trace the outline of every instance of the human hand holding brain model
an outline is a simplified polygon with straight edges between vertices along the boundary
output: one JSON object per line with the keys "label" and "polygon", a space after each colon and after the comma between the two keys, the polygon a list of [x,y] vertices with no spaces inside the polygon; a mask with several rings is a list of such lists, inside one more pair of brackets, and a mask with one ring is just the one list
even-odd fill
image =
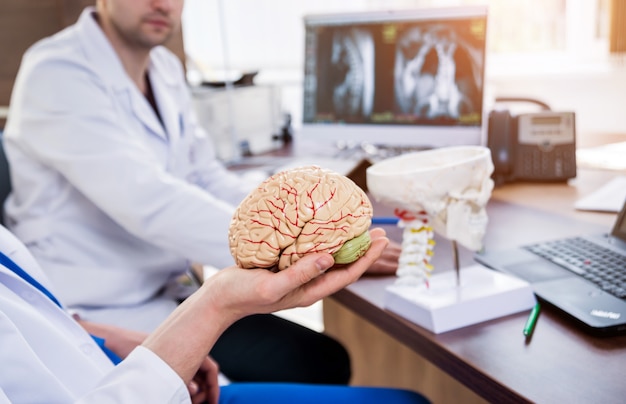
{"label": "human hand holding brain model", "polygon": [[334,172],[314,166],[291,169],[275,174],[262,183],[241,202],[232,219],[229,231],[230,250],[238,266],[245,268],[263,268],[283,270],[308,253],[325,252],[333,254],[336,264],[346,264],[354,261],[364,254],[370,246],[369,229],[373,212],[371,202],[361,188],[348,178]]}

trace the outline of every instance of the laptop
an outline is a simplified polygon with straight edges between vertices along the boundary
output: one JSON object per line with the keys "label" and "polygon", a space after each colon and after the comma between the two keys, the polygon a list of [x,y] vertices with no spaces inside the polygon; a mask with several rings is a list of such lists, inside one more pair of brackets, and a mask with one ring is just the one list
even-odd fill
{"label": "laptop", "polygon": [[487,251],[474,256],[477,261],[493,269],[512,274],[531,283],[538,299],[559,309],[589,333],[601,336],[626,335],[626,202],[625,200],[610,234],[595,234],[564,238],[527,245],[512,249],[496,251]]}

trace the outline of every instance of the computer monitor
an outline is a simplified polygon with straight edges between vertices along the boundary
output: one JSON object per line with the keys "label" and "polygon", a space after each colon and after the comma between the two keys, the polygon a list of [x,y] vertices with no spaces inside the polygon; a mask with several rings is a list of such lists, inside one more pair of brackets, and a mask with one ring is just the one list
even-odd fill
{"label": "computer monitor", "polygon": [[302,127],[296,138],[302,141],[353,143],[415,148],[432,148],[455,145],[475,145],[483,143],[483,96],[486,44],[487,7],[471,7],[351,13],[304,16],[305,38],[303,118]]}

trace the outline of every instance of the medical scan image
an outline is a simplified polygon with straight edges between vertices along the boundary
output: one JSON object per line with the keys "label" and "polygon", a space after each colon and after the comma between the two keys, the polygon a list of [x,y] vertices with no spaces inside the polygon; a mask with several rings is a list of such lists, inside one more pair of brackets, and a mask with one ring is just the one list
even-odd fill
{"label": "medical scan image", "polygon": [[363,29],[353,27],[335,29],[332,35],[330,53],[327,63],[323,68],[327,69],[324,76],[328,81],[327,85],[320,86],[321,89],[328,89],[332,94],[321,94],[322,103],[332,103],[334,114],[338,117],[358,117],[371,115],[373,106],[374,92],[374,43],[371,33]]}
{"label": "medical scan image", "polygon": [[372,204],[364,191],[348,178],[333,171],[315,166],[305,166],[279,172],[265,180],[242,201],[233,216],[229,231],[229,246],[237,265],[243,268],[265,268],[273,270],[283,270],[308,253],[325,252],[333,254],[336,264],[348,264],[359,258],[368,250],[371,243],[368,232],[373,212]]}
{"label": "medical scan image", "polygon": [[427,119],[447,118],[456,119],[481,111],[481,96],[482,80],[481,69],[483,58],[483,52],[459,36],[454,29],[443,25],[434,24],[424,27],[414,27],[400,34],[396,43],[396,50],[394,74],[394,89],[397,112]]}

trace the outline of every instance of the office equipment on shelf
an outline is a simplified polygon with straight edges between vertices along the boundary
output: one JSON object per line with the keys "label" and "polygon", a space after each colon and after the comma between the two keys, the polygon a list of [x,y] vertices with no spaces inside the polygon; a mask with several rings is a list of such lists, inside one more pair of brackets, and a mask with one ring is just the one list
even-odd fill
{"label": "office equipment on shelf", "polygon": [[252,171],[269,176],[285,170],[306,166],[316,165],[333,171],[343,175],[348,175],[353,169],[359,165],[360,161],[352,158],[346,158],[342,159],[329,156],[312,154],[307,156],[276,156],[266,155],[250,156],[228,164],[227,167],[234,172],[247,173]]}
{"label": "office equipment on shelf", "polygon": [[385,146],[408,147],[423,149],[455,145],[478,145],[482,143],[485,46],[487,19],[487,8],[482,6],[348,13],[324,15],[309,15],[304,18],[305,40],[303,119],[302,127],[295,137],[296,141],[336,143],[351,145],[369,144],[375,147]]}
{"label": "office equipment on shelf", "polygon": [[[496,272],[477,264],[461,268],[457,243],[473,251],[481,250],[488,220],[485,209],[493,188],[491,177],[493,170],[490,150],[481,146],[455,146],[407,154],[375,163],[367,169],[367,185],[373,199],[394,209],[394,213],[401,219],[398,224],[402,229],[402,251],[399,257],[396,282],[385,289],[385,308],[394,312],[435,333],[441,333],[529,309],[536,303],[529,283],[511,276]],[[449,264],[455,271],[437,271],[430,262],[436,253],[435,232],[452,243],[453,253]]]}
{"label": "office equipment on shelf", "polygon": [[560,309],[588,332],[598,335],[609,335],[626,334],[626,201],[625,201],[610,234],[584,235],[564,238],[527,245],[510,250],[487,251],[476,255],[476,260],[489,267],[515,275],[531,283],[538,298]]}
{"label": "office equipment on shelf", "polygon": [[283,171],[299,167],[315,165],[333,171],[342,175],[347,175],[358,164],[358,160],[350,159],[342,159],[325,156],[321,156],[309,155],[311,156],[294,157],[283,160],[282,163],[270,169],[272,174]]}
{"label": "office equipment on shelf", "polygon": [[260,85],[249,85],[241,87],[230,88],[192,87],[193,104],[200,124],[212,138],[215,146],[217,157],[223,161],[228,162],[239,160],[243,156],[250,154],[257,154],[272,151],[282,146],[282,142],[276,141],[275,135],[280,132],[280,128],[283,122],[280,92],[277,87]]}

